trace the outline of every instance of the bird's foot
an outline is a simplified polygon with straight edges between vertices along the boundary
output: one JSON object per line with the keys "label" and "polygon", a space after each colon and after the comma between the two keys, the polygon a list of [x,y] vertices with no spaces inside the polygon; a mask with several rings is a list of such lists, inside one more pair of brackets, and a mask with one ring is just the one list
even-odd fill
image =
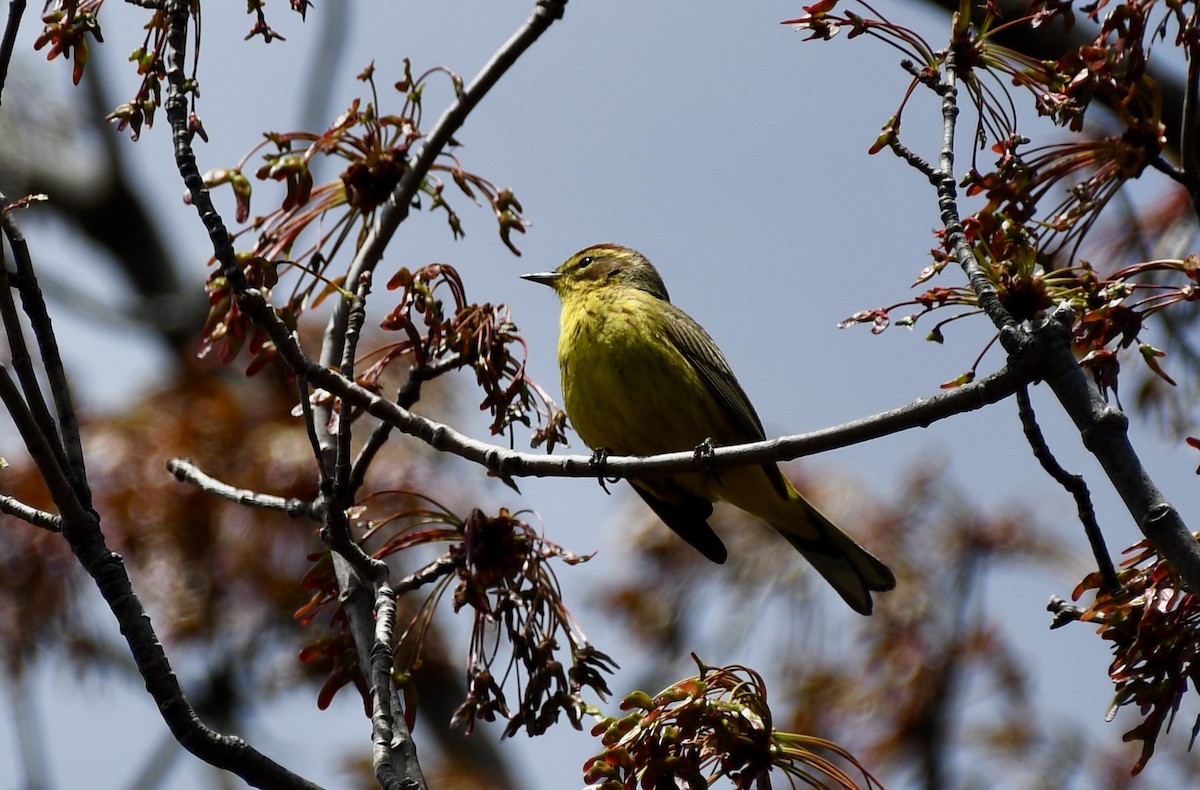
{"label": "bird's foot", "polygon": [[694,462],[699,466],[703,466],[706,472],[719,480],[717,470],[714,462],[715,456],[715,446],[710,436],[695,447],[693,453]]}
{"label": "bird's foot", "polygon": [[620,477],[609,477],[605,474],[607,458],[610,454],[608,450],[604,448],[598,448],[593,451],[590,463],[596,470],[597,478],[600,485],[606,494],[612,495],[607,487],[607,483],[615,483],[619,481]]}

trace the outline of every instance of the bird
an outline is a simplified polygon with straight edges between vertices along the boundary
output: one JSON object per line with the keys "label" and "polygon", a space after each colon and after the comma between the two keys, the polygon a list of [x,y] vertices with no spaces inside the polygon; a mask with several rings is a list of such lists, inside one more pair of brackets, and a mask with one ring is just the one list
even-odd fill
{"label": "bird", "polygon": [[[765,439],[762,423],[715,341],[694,319],[672,303],[659,272],[641,252],[607,242],[582,249],[553,271],[521,275],[523,279],[550,286],[561,300],[560,334],[557,351],[566,414],[579,438],[600,456],[641,456],[746,443]],[[724,501],[757,517],[782,535],[823,576],[855,612],[868,616],[873,610],[872,592],[892,590],[897,582],[891,570],[805,500],[774,463],[635,478],[628,482],[665,524],[709,560],[719,564],[727,561],[727,548],[708,523],[715,501]]]}

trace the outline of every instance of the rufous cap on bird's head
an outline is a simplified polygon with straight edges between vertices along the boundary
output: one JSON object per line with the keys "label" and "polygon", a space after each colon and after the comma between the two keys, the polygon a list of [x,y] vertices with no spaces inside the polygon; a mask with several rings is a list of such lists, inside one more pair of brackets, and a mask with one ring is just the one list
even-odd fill
{"label": "rufous cap on bird's head", "polygon": [[521,275],[525,279],[553,287],[561,296],[578,291],[591,291],[596,288],[617,285],[633,288],[650,294],[664,301],[670,301],[666,287],[656,269],[645,256],[633,249],[609,243],[590,246],[576,253],[554,271]]}

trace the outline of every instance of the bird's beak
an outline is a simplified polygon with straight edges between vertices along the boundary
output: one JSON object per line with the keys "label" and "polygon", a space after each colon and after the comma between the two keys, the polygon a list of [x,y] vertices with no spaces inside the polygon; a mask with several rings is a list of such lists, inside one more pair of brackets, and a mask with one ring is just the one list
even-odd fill
{"label": "bird's beak", "polygon": [[557,280],[559,280],[562,276],[561,272],[552,271],[548,272],[534,273],[520,275],[521,278],[534,282],[553,287]]}

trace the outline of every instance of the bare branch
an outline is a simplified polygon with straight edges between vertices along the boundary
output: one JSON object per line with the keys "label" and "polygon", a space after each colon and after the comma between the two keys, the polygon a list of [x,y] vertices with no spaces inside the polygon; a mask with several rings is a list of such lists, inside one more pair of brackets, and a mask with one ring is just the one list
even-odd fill
{"label": "bare branch", "polygon": [[[397,717],[396,702],[392,681],[394,666],[393,635],[396,615],[395,592],[386,582],[378,586],[375,610],[375,637],[371,652],[372,684],[373,762],[376,776],[381,786],[387,790],[416,790],[427,787],[417,760],[416,749],[400,715],[401,725],[398,729],[394,727]],[[398,767],[392,763],[397,756],[404,762]]]}
{"label": "bare branch", "polygon": [[0,100],[2,100],[3,90],[9,70],[19,28],[26,6],[25,0],[9,0],[9,15],[0,44]]}
{"label": "bare branch", "polygon": [[51,396],[54,400],[61,439],[69,463],[68,472],[80,485],[79,496],[91,498],[83,481],[87,479],[78,421],[71,398],[65,369],[50,316],[34,270],[25,240],[11,217],[2,218],[5,233],[13,250],[17,276],[16,284],[21,298],[22,307],[28,318],[36,341]]}
{"label": "bare branch", "polygon": [[[322,491],[329,500],[324,517],[325,525],[320,535],[332,549],[341,554],[366,578],[376,582],[384,582],[388,577],[388,567],[384,562],[368,555],[351,536],[349,521],[345,513],[352,503],[353,491],[350,487],[351,468],[352,407],[342,399],[335,438],[334,474],[327,491]],[[343,378],[352,379],[354,375],[354,363],[357,345],[365,315],[365,300],[370,290],[371,278],[369,271],[359,277],[357,288],[351,303],[340,368]],[[328,431],[319,424],[316,428],[318,439]]]}
{"label": "bare branch", "polygon": [[[1019,365],[1012,365],[975,382],[860,420],[809,433],[730,447],[717,448],[703,459],[704,469],[717,469],[791,459],[863,442],[911,428],[925,427],[941,419],[1004,400],[1033,378]],[[498,476],[538,476],[593,477],[598,473],[592,456],[551,457],[544,454],[522,453],[467,437],[449,426],[424,418],[306,359],[297,345],[280,349],[281,356],[321,386],[407,434],[418,437],[437,450],[449,452],[480,464]],[[693,449],[648,457],[610,457],[605,460],[604,474],[627,478],[695,470],[698,462]]]}
{"label": "bare branch", "polygon": [[923,158],[901,143],[897,137],[893,136],[888,139],[889,148],[900,158],[924,175],[936,186],[940,177],[940,171],[935,168]]}
{"label": "bare branch", "polygon": [[22,502],[11,496],[0,494],[0,512],[16,517],[34,526],[56,533],[62,533],[62,520],[60,516],[37,509]]}
{"label": "bare branch", "polygon": [[[347,618],[349,634],[356,647],[360,670],[371,688],[373,707],[372,720],[373,724],[372,747],[374,765],[387,765],[383,773],[388,780],[398,779],[400,784],[388,784],[389,788],[417,789],[426,787],[403,716],[392,717],[388,723],[393,730],[391,738],[384,740],[379,739],[379,729],[382,725],[380,707],[386,705],[389,711],[394,693],[390,668],[386,671],[381,685],[377,680],[375,660],[378,655],[377,627],[375,614],[379,593],[372,594],[370,584],[364,581],[364,576],[341,553],[334,550],[331,554],[340,593],[339,598]],[[385,579],[377,584],[380,590],[389,587]],[[390,751],[390,755],[381,754],[382,749]],[[401,777],[397,775],[400,770],[407,772]],[[394,591],[390,597],[394,606]]]}
{"label": "bare branch", "polygon": [[[23,329],[12,293],[13,287],[5,264],[5,257],[0,249],[0,316],[11,357],[11,364],[16,374],[28,411],[56,458],[56,462],[63,468],[67,467],[66,457],[58,433],[58,428],[43,395],[34,364],[25,340]],[[6,202],[0,194],[0,211]],[[4,217],[10,224],[12,219]]]}
{"label": "bare branch", "polygon": [[398,581],[395,587],[394,595],[413,591],[442,577],[453,571],[459,565],[460,560],[449,554],[445,554],[422,568]]}
{"label": "bare branch", "polygon": [[1079,367],[1070,347],[1071,310],[1059,308],[1049,320],[1035,327],[1032,334],[1043,377],[1079,430],[1085,446],[1097,459],[1143,533],[1170,562],[1189,590],[1200,591],[1200,546],[1176,509],[1166,499],[1150,478],[1128,438],[1128,417],[1105,400]]}
{"label": "bare branch", "polygon": [[[406,380],[397,393],[396,402],[401,408],[408,410],[419,400],[423,383],[431,380],[447,372],[460,368],[465,364],[462,356],[455,352],[429,364],[414,364],[409,370]],[[385,422],[378,422],[354,461],[350,484],[351,495],[363,485],[369,467],[374,458],[384,445],[392,429],[391,425]]]}
{"label": "bare branch", "polygon": [[965,273],[982,309],[1001,332],[1000,341],[1011,355],[1020,350],[1012,344],[1013,336],[1002,330],[1015,327],[1017,323],[1000,302],[995,288],[975,256],[965,234],[957,203],[957,188],[954,172],[954,150],[957,118],[959,113],[957,98],[957,75],[954,51],[952,46],[947,52],[945,63],[945,84],[940,91],[943,126],[941,150],[939,160],[939,178],[935,182],[941,219],[955,258]]}
{"label": "bare branch", "polygon": [[1052,596],[1046,608],[1053,615],[1050,629],[1057,629],[1070,623],[1079,621],[1085,610],[1057,596]]}
{"label": "bare branch", "polygon": [[296,381],[299,403],[307,435],[317,466],[318,480],[321,487],[325,486],[330,477],[321,448],[316,422],[316,418],[312,404],[309,384],[303,376],[296,375]]}
{"label": "bare branch", "polygon": [[[1188,61],[1182,116],[1182,128],[1179,143],[1182,176],[1182,181],[1188,190],[1194,212],[1200,214],[1200,139],[1196,139],[1200,131],[1200,56],[1200,42],[1193,38],[1183,43]],[[1193,19],[1200,14],[1200,8],[1192,7]]]}
{"label": "bare branch", "polygon": [[[340,370],[343,377],[352,381],[355,376],[355,359],[366,312],[365,302],[371,287],[371,273],[367,270],[359,277],[356,291],[348,309],[347,329],[344,337],[342,358],[340,362]],[[343,402],[337,432],[337,449],[333,492],[343,508],[350,504],[354,490],[351,486],[352,476],[351,445],[352,430],[351,407]]]}
{"label": "bare branch", "polygon": [[167,468],[179,481],[193,485],[208,493],[248,507],[277,511],[284,513],[290,517],[316,519],[313,502],[292,498],[285,498],[235,487],[210,476],[202,471],[191,462],[184,459],[171,459],[166,463]]}
{"label": "bare branch", "polygon": [[1068,473],[1057,461],[1046,442],[1039,426],[1026,388],[1021,388],[1016,394],[1020,419],[1026,436],[1037,459],[1050,476],[1062,485],[1076,500],[1078,514],[1090,544],[1106,588],[1112,592],[1119,588],[1117,576],[1102,533],[1098,524],[1086,482],[1081,475]]}

